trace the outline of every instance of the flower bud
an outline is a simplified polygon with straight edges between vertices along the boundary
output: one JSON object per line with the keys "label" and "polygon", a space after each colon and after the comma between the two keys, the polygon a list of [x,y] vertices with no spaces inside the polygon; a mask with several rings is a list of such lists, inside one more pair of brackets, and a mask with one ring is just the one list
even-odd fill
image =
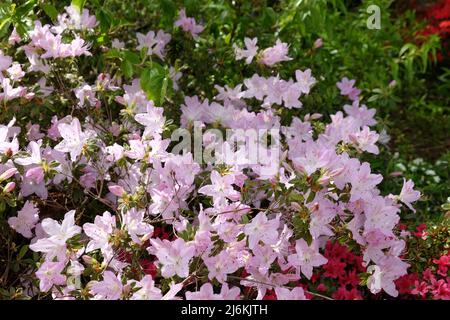
{"label": "flower bud", "polygon": [[14,190],[16,185],[15,182],[9,182],[9,184],[8,182],[4,188],[3,187],[3,192],[5,193],[9,193],[13,191]]}
{"label": "flower bud", "polygon": [[313,48],[316,49],[317,49],[323,46],[323,40],[320,38],[318,38],[314,43]]}
{"label": "flower bud", "polygon": [[120,186],[118,185],[108,186],[109,191],[118,197],[122,197],[125,192],[125,190]]}
{"label": "flower bud", "polygon": [[7,170],[0,175],[0,182],[8,179],[17,173],[19,171],[15,168],[11,168]]}

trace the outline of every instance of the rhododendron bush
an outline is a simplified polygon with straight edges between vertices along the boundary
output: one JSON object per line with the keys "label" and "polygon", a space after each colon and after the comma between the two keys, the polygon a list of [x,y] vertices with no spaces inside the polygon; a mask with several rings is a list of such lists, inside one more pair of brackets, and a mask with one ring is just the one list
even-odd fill
{"label": "rhododendron bush", "polygon": [[[386,147],[389,138],[375,108],[367,105],[367,97],[358,84],[363,81],[343,73],[327,90],[334,91],[342,103],[331,112],[311,108],[311,97],[328,75],[308,66],[297,68],[289,37],[274,37],[270,42],[256,34],[221,42],[235,66],[233,79],[212,77],[213,86],[201,86],[191,79],[195,58],[184,55],[180,47],[217,46],[208,42],[210,22],[181,5],[165,2],[174,13],[156,27],[140,24],[136,30],[114,22],[114,16],[76,0],[60,8],[47,1],[27,1],[17,7],[8,22],[0,53],[0,102],[2,106],[0,133],[0,166],[2,237],[16,257],[1,278],[14,290],[9,298],[98,299],[232,299],[353,299],[410,298],[449,299],[449,275],[448,230],[444,223],[439,232],[400,223],[402,215],[416,215],[415,203],[422,197],[411,178],[400,176],[400,188],[382,189],[383,175],[370,164]],[[434,240],[432,257],[426,266],[416,264],[419,243]],[[326,45],[326,40],[315,38],[310,54]],[[17,12],[28,16],[24,22],[16,22]],[[214,60],[215,51],[212,47],[208,54]],[[393,78],[389,85],[392,90],[397,84]],[[425,243],[422,251],[431,250]],[[10,283],[9,271],[15,275]]]}

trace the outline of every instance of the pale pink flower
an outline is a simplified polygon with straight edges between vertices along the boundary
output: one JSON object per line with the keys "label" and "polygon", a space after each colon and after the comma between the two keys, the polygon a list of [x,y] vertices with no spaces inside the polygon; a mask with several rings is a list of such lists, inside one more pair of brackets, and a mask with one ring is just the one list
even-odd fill
{"label": "pale pink flower", "polygon": [[15,81],[19,81],[25,76],[25,72],[22,69],[20,64],[18,63],[13,63],[12,66],[7,69],[7,71],[9,75],[11,80]]}
{"label": "pale pink flower", "polygon": [[41,155],[41,151],[40,147],[38,143],[34,141],[31,141],[28,146],[28,151],[30,155],[29,157],[25,157],[15,158],[14,162],[22,166],[26,166],[34,164],[41,164],[42,160]]}
{"label": "pale pink flower", "polygon": [[120,39],[115,38],[114,40],[113,38],[112,45],[111,43],[112,48],[119,49],[119,50],[124,48],[125,47],[125,43],[124,42],[119,40]]}
{"label": "pale pink flower", "polygon": [[146,275],[138,282],[136,282],[136,287],[139,288],[136,292],[134,292],[130,299],[131,300],[161,300],[163,296],[162,295],[161,290],[155,286],[155,282],[154,281],[150,275]]}
{"label": "pale pink flower", "polygon": [[166,278],[169,278],[175,275],[182,277],[187,277],[189,274],[189,262],[193,257],[195,252],[195,248],[192,244],[187,244],[183,239],[179,238],[172,242],[166,240],[162,240],[158,239],[151,239],[150,242],[151,245],[148,249],[149,253],[155,255],[162,266],[161,269],[161,275]]}
{"label": "pale pink flower", "polygon": [[377,122],[374,118],[376,111],[375,109],[368,109],[366,105],[359,106],[359,101],[354,101],[352,105],[344,105],[344,109],[347,114],[357,120],[360,127],[367,126],[372,126],[376,124]]}
{"label": "pale pink flower", "polygon": [[94,281],[91,286],[91,292],[96,299],[105,300],[118,300],[121,298],[123,290],[123,285],[119,277],[115,275],[112,271],[107,270],[103,272],[103,281]]}
{"label": "pale pink flower", "polygon": [[201,286],[200,290],[196,292],[192,292],[188,291],[185,294],[186,300],[218,300],[219,296],[216,294],[214,294],[213,288],[211,284],[212,283],[206,283]]}
{"label": "pale pink flower", "polygon": [[371,131],[368,126],[364,126],[364,128],[360,131],[349,135],[349,138],[352,143],[354,143],[359,150],[368,152],[374,154],[379,154],[379,150],[376,144],[379,138],[379,133],[378,135],[375,131]]}
{"label": "pale pink flower", "polygon": [[290,290],[290,289],[282,287],[277,287],[276,286],[275,291],[277,298],[277,300],[307,300],[305,296],[303,288],[299,287],[294,288]]}
{"label": "pale pink flower", "polygon": [[40,125],[38,124],[34,124],[28,123],[26,127],[27,131],[27,139],[30,141],[36,141],[41,139],[45,137],[45,134],[40,132]]}
{"label": "pale pink flower", "polygon": [[128,232],[131,238],[135,243],[140,244],[147,239],[153,234],[153,226],[143,221],[145,210],[136,210],[136,208],[131,208],[123,217],[123,225]]}
{"label": "pale pink flower", "polygon": [[342,95],[346,96],[350,94],[354,88],[354,87],[356,80],[350,80],[346,77],[343,77],[340,82],[337,82],[337,86],[340,90],[341,95]]}
{"label": "pale pink flower", "polygon": [[86,42],[85,40],[77,36],[74,40],[72,40],[70,44],[68,49],[69,53],[68,54],[73,57],[85,55],[86,56],[90,56],[92,55],[89,51],[91,45],[87,43]]}
{"label": "pale pink flower", "polygon": [[39,219],[39,211],[35,205],[31,201],[26,201],[22,209],[18,211],[16,217],[9,217],[8,222],[11,228],[15,230],[22,235],[27,238],[32,238],[33,234],[31,230],[35,227]]}
{"label": "pale pink flower", "polygon": [[39,239],[34,243],[30,245],[30,249],[37,252],[43,252],[48,260],[58,256],[58,260],[64,259],[66,254],[66,241],[81,232],[81,228],[75,225],[74,214],[75,216],[75,209],[66,213],[63,222],[59,223],[55,220],[48,218],[41,221],[41,226],[46,235],[46,237]]}
{"label": "pale pink flower", "polygon": [[37,166],[29,169],[25,172],[25,178],[32,180],[34,183],[39,184],[43,181],[44,181],[44,171],[42,167]]}
{"label": "pale pink flower", "polygon": [[196,39],[198,38],[198,34],[202,32],[205,28],[201,25],[197,24],[196,20],[194,18],[188,17],[186,15],[185,9],[181,9],[180,12],[178,19],[176,20],[174,25],[178,27],[181,27],[184,32],[189,32],[195,40]]}
{"label": "pale pink flower", "polygon": [[263,51],[261,55],[260,62],[261,63],[268,66],[272,66],[279,62],[292,60],[293,59],[288,56],[287,57],[289,47],[287,43],[281,42],[281,40],[277,38],[276,44],[272,47],[267,48]]}
{"label": "pale pink flower", "polygon": [[110,236],[115,228],[116,224],[115,216],[112,216],[109,212],[105,211],[102,216],[98,215],[94,218],[94,223],[86,223],[82,226],[85,233],[90,239],[89,243],[88,243],[86,248],[86,252],[90,252],[97,249],[101,249],[103,250],[108,249],[109,245],[109,240]]}
{"label": "pale pink flower", "polygon": [[407,268],[410,266],[399,258],[394,256],[386,256],[375,266],[369,266],[368,271],[371,274],[368,279],[367,284],[368,287],[373,294],[375,294],[383,290],[390,295],[394,297],[398,297],[398,292],[395,285],[394,281],[403,275],[407,274]]}
{"label": "pale pink flower", "polygon": [[10,45],[14,45],[18,43],[22,40],[20,36],[15,27],[14,28],[8,39],[8,42]]}
{"label": "pale pink flower", "polygon": [[155,31],[150,31],[145,35],[141,33],[137,33],[138,44],[137,49],[140,50],[147,47],[147,55],[151,55],[156,54],[159,58],[164,59],[165,51],[165,46],[170,42],[171,38],[170,34],[166,33],[162,30],[159,30],[155,35]]}
{"label": "pale pink flower", "polygon": [[234,175],[228,175],[222,176],[215,170],[211,172],[211,185],[207,185],[200,188],[197,192],[213,197],[214,204],[226,204],[226,198],[231,200],[236,201],[240,198],[240,193],[234,189],[232,185],[234,182]]}
{"label": "pale pink flower", "polygon": [[93,137],[93,133],[89,131],[83,132],[79,120],[74,117],[70,124],[62,123],[58,123],[58,130],[63,139],[59,144],[55,146],[55,150],[70,153],[71,160],[75,161],[80,154],[81,154],[84,147],[88,140]]}
{"label": "pale pink flower", "polygon": [[[1,72],[8,69],[11,65],[13,61],[12,58],[13,57],[7,56],[6,57],[0,49],[0,72]],[[1,79],[1,75],[0,77]]]}
{"label": "pale pink flower", "polygon": [[24,175],[21,185],[21,194],[24,198],[34,193],[40,198],[45,200],[48,196],[48,191],[45,185],[45,181],[43,176],[43,172],[36,168],[35,171],[30,171],[29,175]]}
{"label": "pale pink flower", "polygon": [[62,285],[66,284],[66,276],[61,274],[65,267],[65,262],[57,262],[45,261],[39,268],[36,272],[36,276],[39,280],[39,287],[40,291],[45,292],[49,291],[54,285]]}
{"label": "pale pink flower", "polygon": [[86,84],[74,89],[74,93],[76,97],[78,100],[78,107],[82,107],[86,106],[86,102],[88,102],[91,107],[99,107],[100,105],[100,101],[96,98],[95,91],[90,85]]}
{"label": "pale pink flower", "polygon": [[340,90],[341,95],[346,96],[351,100],[354,101],[359,100],[359,95],[361,92],[358,88],[354,87],[356,80],[350,80],[346,77],[343,77],[341,81],[337,83],[337,86]]}
{"label": "pale pink flower", "polygon": [[318,267],[328,262],[328,260],[323,256],[319,252],[316,243],[313,242],[311,245],[308,245],[304,239],[300,239],[296,241],[296,245],[295,247],[296,253],[288,256],[288,260],[289,264],[297,269],[299,273],[303,273],[307,279],[311,278],[314,267]]}
{"label": "pale pink flower", "polygon": [[0,92],[0,101],[4,100],[7,101],[12,100],[16,98],[25,96],[27,91],[28,90],[24,87],[20,86],[14,88],[11,84],[11,80],[8,78],[4,78],[1,80],[1,84],[0,88],[3,89],[3,92]]}
{"label": "pale pink flower", "polygon": [[411,203],[416,201],[421,198],[421,194],[420,192],[413,189],[414,187],[414,182],[411,180],[406,181],[406,179],[404,179],[404,181],[399,198],[401,202],[402,202],[409,208],[414,212],[416,211],[411,204]]}
{"label": "pale pink flower", "polygon": [[312,76],[312,72],[310,68],[305,70],[306,71],[296,70],[295,75],[297,83],[301,92],[305,94],[309,94],[310,92],[311,87],[317,82],[315,78]]}
{"label": "pale pink flower", "polygon": [[80,12],[79,8],[73,5],[65,7],[65,11],[66,11],[70,17],[63,22],[65,23],[70,27],[77,30],[90,29],[95,28],[98,24],[95,15],[90,15],[88,9],[84,9]]}
{"label": "pale pink flower", "polygon": [[142,124],[145,128],[143,135],[143,137],[150,137],[161,134],[163,130],[165,123],[165,119],[167,119],[163,116],[164,108],[155,107],[148,105],[146,113],[140,113],[136,114],[134,118],[138,123]]}
{"label": "pale pink flower", "polygon": [[245,37],[244,39],[245,49],[239,48],[235,43],[233,47],[235,51],[236,60],[246,59],[245,60],[246,64],[250,64],[251,63],[253,59],[257,54],[258,49],[257,42],[258,39],[256,37],[252,39]]}
{"label": "pale pink flower", "polygon": [[211,281],[215,278],[221,283],[226,283],[228,274],[232,274],[239,269],[239,264],[238,266],[234,260],[230,256],[230,254],[225,251],[221,251],[218,255],[210,257],[204,257],[203,260],[208,270],[208,277]]}
{"label": "pale pink flower", "polygon": [[255,248],[257,244],[261,241],[268,245],[275,245],[278,240],[278,230],[280,223],[280,217],[279,215],[275,218],[271,220],[268,220],[267,215],[261,211],[257,216],[252,219],[250,223],[246,224],[244,227],[244,232],[248,237],[249,244],[249,248],[251,249]]}
{"label": "pale pink flower", "polygon": [[372,195],[372,191],[383,179],[382,175],[371,174],[370,166],[368,162],[364,162],[357,171],[350,172],[350,182],[352,186],[351,192],[351,196],[350,201],[355,201],[359,199],[370,199]]}

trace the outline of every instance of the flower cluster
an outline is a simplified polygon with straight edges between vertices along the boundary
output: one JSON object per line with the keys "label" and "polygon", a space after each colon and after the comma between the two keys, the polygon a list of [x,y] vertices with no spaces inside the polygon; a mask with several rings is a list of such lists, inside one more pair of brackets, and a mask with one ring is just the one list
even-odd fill
{"label": "flower cluster", "polygon": [[[337,84],[342,95],[352,100],[352,105],[346,105],[328,121],[320,114],[286,117],[286,110],[302,108],[301,98],[308,95],[317,81],[310,69],[294,71],[293,79],[284,80],[279,75],[267,77],[255,74],[232,88],[216,86],[218,93],[211,102],[198,96],[186,97],[177,116],[160,101],[150,99],[140,79],[128,81],[111,77],[107,72],[96,75],[96,84],[91,86],[80,80],[69,90],[75,111],[63,117],[53,116],[47,129],[30,122],[26,131],[13,120],[0,128],[0,178],[2,198],[15,198],[22,204],[20,210],[8,219],[9,226],[31,241],[30,249],[41,254],[35,274],[39,286],[24,281],[23,285],[32,293],[49,293],[54,299],[217,299],[262,298],[273,292],[278,299],[310,299],[312,295],[297,283],[303,280],[319,281],[318,267],[323,270],[323,276],[336,280],[340,287],[333,298],[360,298],[358,273],[366,273],[368,290],[375,294],[383,291],[392,296],[398,296],[394,282],[407,273],[408,265],[402,258],[406,244],[397,229],[400,210],[413,210],[412,203],[421,197],[411,180],[406,181],[399,195],[382,195],[378,187],[384,177],[372,171],[368,162],[360,161],[359,156],[365,153],[378,154],[375,111],[362,104],[355,82],[345,78]],[[54,26],[37,23],[29,33],[30,42],[22,46],[29,60],[27,74],[15,65],[10,56],[1,54],[0,66],[3,81],[15,81],[51,70],[60,60],[84,56],[89,59],[89,47],[79,34],[96,28],[98,22],[84,9],[81,13],[69,7]],[[190,132],[205,129],[199,149],[215,150],[215,160],[205,163],[189,150],[174,152],[169,123]],[[65,216],[41,215],[42,203],[50,202],[55,194],[63,194],[66,198],[76,197],[66,191],[80,188],[84,204],[95,202],[101,210],[88,212],[67,202],[59,205]],[[137,34],[136,51],[142,50],[163,60],[172,35],[160,30]],[[289,61],[287,44],[277,40],[275,46],[261,51],[258,61],[270,67],[281,61]],[[39,82],[39,89],[3,87],[2,102],[23,95],[49,97],[59,93]],[[176,25],[196,36],[203,29],[182,10]],[[235,145],[233,140],[254,132],[264,132],[256,138],[256,162],[247,146]],[[250,64],[257,51],[256,40],[245,39],[247,49],[236,49],[238,59],[243,58]],[[333,241],[345,235],[362,256],[357,256]],[[116,107],[120,116],[114,121],[98,111]],[[230,130],[233,134],[222,140],[221,132]],[[326,292],[327,288],[316,286],[317,291]],[[67,37],[74,34],[75,38],[68,42]]]}
{"label": "flower cluster", "polygon": [[283,42],[279,39],[277,39],[276,44],[272,47],[267,48],[258,54],[257,38],[249,39],[251,38],[244,38],[245,49],[243,49],[234,44],[235,55],[237,60],[245,59],[246,64],[250,64],[255,56],[258,55],[258,62],[264,65],[269,66],[273,66],[280,62],[292,60],[288,55],[289,48],[288,44]]}

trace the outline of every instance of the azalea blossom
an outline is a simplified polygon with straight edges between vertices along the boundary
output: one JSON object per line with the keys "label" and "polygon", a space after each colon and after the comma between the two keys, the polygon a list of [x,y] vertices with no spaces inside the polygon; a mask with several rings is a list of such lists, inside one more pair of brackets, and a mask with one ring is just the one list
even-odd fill
{"label": "azalea blossom", "polygon": [[317,247],[315,243],[308,245],[304,239],[300,239],[296,241],[295,249],[296,253],[288,256],[288,263],[295,268],[300,272],[304,274],[307,279],[311,278],[314,267],[318,267],[326,263],[328,260],[319,253]]}
{"label": "azalea blossom", "polygon": [[118,276],[117,276],[111,271],[107,270],[103,272],[103,281],[96,281],[92,283],[91,288],[91,292],[96,299],[107,300],[116,300],[120,299],[123,290],[123,286]]}
{"label": "azalea blossom", "polygon": [[252,219],[250,223],[246,224],[244,228],[244,234],[248,235],[249,243],[249,248],[252,249],[257,245],[259,241],[263,241],[266,245],[273,245],[277,242],[278,238],[278,229],[280,222],[280,217],[278,216],[273,219],[269,220],[264,212],[260,212]]}
{"label": "azalea blossom", "polygon": [[163,277],[168,278],[177,275],[181,277],[187,277],[189,273],[189,263],[194,255],[195,249],[192,245],[186,244],[184,240],[179,238],[172,242],[167,240],[153,239],[149,240],[151,245],[148,249],[150,254],[154,254],[162,265],[161,272]]}
{"label": "azalea blossom", "polygon": [[30,249],[37,252],[42,252],[50,259],[56,256],[60,260],[65,258],[66,241],[81,232],[81,227],[75,225],[75,210],[71,210],[65,214],[63,221],[59,223],[55,220],[48,218],[42,219],[41,226],[46,235],[46,237],[40,239],[30,245]]}
{"label": "azalea blossom", "polygon": [[19,210],[16,217],[10,217],[8,220],[8,224],[15,230],[27,238],[31,238],[33,235],[32,230],[35,226],[39,220],[39,211],[35,205],[31,201],[26,201],[24,205],[21,210]]}
{"label": "azalea blossom", "polygon": [[75,161],[79,155],[81,155],[83,149],[89,139],[93,137],[93,134],[90,132],[83,132],[79,120],[75,117],[70,124],[62,123],[58,124],[58,130],[60,134],[63,139],[59,144],[55,146],[55,150],[69,153],[72,161]]}
{"label": "azalea blossom", "polygon": [[93,223],[86,223],[83,225],[83,229],[86,234],[90,239],[89,244],[88,242],[86,249],[86,253],[97,249],[102,249],[104,250],[108,248],[109,238],[113,231],[115,227],[116,223],[115,216],[112,216],[109,212],[105,211],[102,216],[96,216]]}
{"label": "azalea blossom", "polygon": [[181,9],[179,15],[178,19],[176,20],[174,25],[182,28],[184,32],[189,32],[195,40],[196,39],[198,38],[198,34],[202,32],[205,28],[201,25],[197,24],[196,20],[194,18],[188,17],[186,15],[185,9]]}
{"label": "azalea blossom", "polygon": [[206,185],[199,189],[199,193],[202,193],[209,196],[213,197],[214,203],[219,204],[224,204],[227,198],[231,200],[238,200],[240,196],[239,192],[235,190],[232,185],[234,182],[234,176],[230,175],[221,176],[217,171],[211,171],[211,185]]}
{"label": "azalea blossom", "polygon": [[245,37],[244,39],[245,49],[243,49],[239,48],[236,44],[232,45],[235,51],[236,59],[237,60],[245,59],[245,64],[250,64],[255,56],[257,55],[258,48],[257,43],[258,39],[256,38],[250,39],[252,38]]}
{"label": "azalea blossom", "polygon": [[54,285],[64,285],[66,282],[66,277],[61,273],[65,267],[65,262],[57,262],[45,261],[39,268],[36,272],[36,276],[39,280],[39,289],[43,292],[49,291]]}
{"label": "azalea blossom", "polygon": [[412,207],[411,203],[416,201],[421,198],[421,194],[420,192],[413,189],[414,187],[414,182],[411,180],[406,181],[406,179],[404,179],[404,181],[401,192],[399,196],[400,201],[401,201],[410,209],[415,213],[415,209]]}
{"label": "azalea blossom", "polygon": [[261,63],[268,66],[272,66],[277,63],[284,61],[288,61],[293,59],[288,56],[288,44],[283,42],[279,39],[277,39],[276,44],[272,47],[267,48],[261,53],[261,57],[259,61]]}

